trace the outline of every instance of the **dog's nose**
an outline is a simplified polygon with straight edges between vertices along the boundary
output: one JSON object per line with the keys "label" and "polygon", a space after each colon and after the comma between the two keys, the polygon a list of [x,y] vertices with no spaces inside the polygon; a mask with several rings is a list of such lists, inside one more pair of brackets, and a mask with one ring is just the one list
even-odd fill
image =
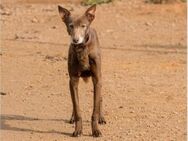
{"label": "dog's nose", "polygon": [[79,40],[74,38],[73,41],[74,43],[78,43]]}

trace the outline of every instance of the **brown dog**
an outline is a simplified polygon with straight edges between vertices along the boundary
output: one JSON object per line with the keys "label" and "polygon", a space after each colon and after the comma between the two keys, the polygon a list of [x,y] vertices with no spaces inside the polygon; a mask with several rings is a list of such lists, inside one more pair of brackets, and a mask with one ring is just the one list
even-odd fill
{"label": "brown dog", "polygon": [[86,82],[88,77],[92,76],[92,80],[94,89],[94,105],[91,124],[92,128],[92,135],[95,137],[100,137],[101,133],[98,127],[98,123],[101,124],[105,124],[106,122],[103,115],[102,109],[102,105],[101,86],[102,88],[101,79],[101,53],[98,39],[96,31],[90,27],[91,22],[93,21],[95,17],[96,5],[94,5],[87,9],[87,11],[80,17],[76,18],[72,17],[71,12],[66,9],[60,6],[58,8],[60,15],[67,28],[67,32],[71,37],[71,43],[69,48],[68,63],[68,68],[70,80],[69,82],[70,90],[73,106],[73,113],[71,118],[70,123],[75,123],[75,131],[73,132],[73,136],[78,136],[82,134],[82,119],[80,111],[78,95],[78,88],[79,78],[82,77]]}

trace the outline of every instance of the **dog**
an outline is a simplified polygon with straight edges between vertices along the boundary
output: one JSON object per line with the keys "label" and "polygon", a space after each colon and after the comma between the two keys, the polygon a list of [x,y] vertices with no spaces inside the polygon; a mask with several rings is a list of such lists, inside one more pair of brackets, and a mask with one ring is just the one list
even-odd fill
{"label": "dog", "polygon": [[68,58],[68,70],[70,79],[69,81],[69,85],[73,108],[72,116],[70,120],[70,124],[75,122],[75,130],[73,133],[73,137],[79,137],[82,133],[82,120],[79,103],[78,92],[78,88],[79,78],[83,78],[84,81],[87,82],[89,77],[91,77],[93,82],[94,94],[93,111],[91,120],[92,134],[93,137],[98,137],[102,135],[99,129],[98,124],[106,124],[102,109],[102,102],[101,89],[102,85],[101,78],[101,52],[98,37],[95,29],[91,28],[90,26],[95,17],[96,5],[89,7],[83,15],[79,17],[73,17],[70,11],[58,5],[58,9],[61,19],[65,23],[67,31],[71,38],[71,42],[69,47]]}

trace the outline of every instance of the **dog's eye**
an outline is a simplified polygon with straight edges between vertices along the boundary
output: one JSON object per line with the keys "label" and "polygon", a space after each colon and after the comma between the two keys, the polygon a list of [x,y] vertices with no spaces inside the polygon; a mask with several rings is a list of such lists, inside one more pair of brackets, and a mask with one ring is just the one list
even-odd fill
{"label": "dog's eye", "polygon": [[69,24],[69,26],[72,30],[74,27],[74,25],[73,24]]}
{"label": "dog's eye", "polygon": [[84,24],[80,26],[83,28],[85,28],[87,26]]}

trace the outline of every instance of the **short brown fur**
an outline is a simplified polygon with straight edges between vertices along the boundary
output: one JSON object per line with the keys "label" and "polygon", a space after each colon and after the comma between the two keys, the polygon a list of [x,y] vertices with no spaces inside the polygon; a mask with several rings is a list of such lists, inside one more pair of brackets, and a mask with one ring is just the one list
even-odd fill
{"label": "short brown fur", "polygon": [[102,106],[102,102],[101,89],[102,85],[101,78],[101,53],[100,49],[99,42],[95,29],[90,27],[91,22],[94,20],[95,16],[96,4],[88,8],[84,15],[77,19],[73,19],[70,12],[66,9],[60,6],[58,8],[60,15],[67,28],[68,33],[72,39],[72,43],[70,44],[68,56],[68,70],[70,79],[69,84],[73,107],[72,117],[71,118],[70,123],[75,123],[75,130],[72,135],[76,137],[82,135],[82,119],[80,111],[78,95],[78,85],[80,77],[87,81],[89,77],[92,77],[93,86],[94,90],[94,104],[91,124],[92,128],[92,134],[95,138],[101,136],[101,133],[98,127],[98,123],[105,124],[106,122],[103,115]]}

